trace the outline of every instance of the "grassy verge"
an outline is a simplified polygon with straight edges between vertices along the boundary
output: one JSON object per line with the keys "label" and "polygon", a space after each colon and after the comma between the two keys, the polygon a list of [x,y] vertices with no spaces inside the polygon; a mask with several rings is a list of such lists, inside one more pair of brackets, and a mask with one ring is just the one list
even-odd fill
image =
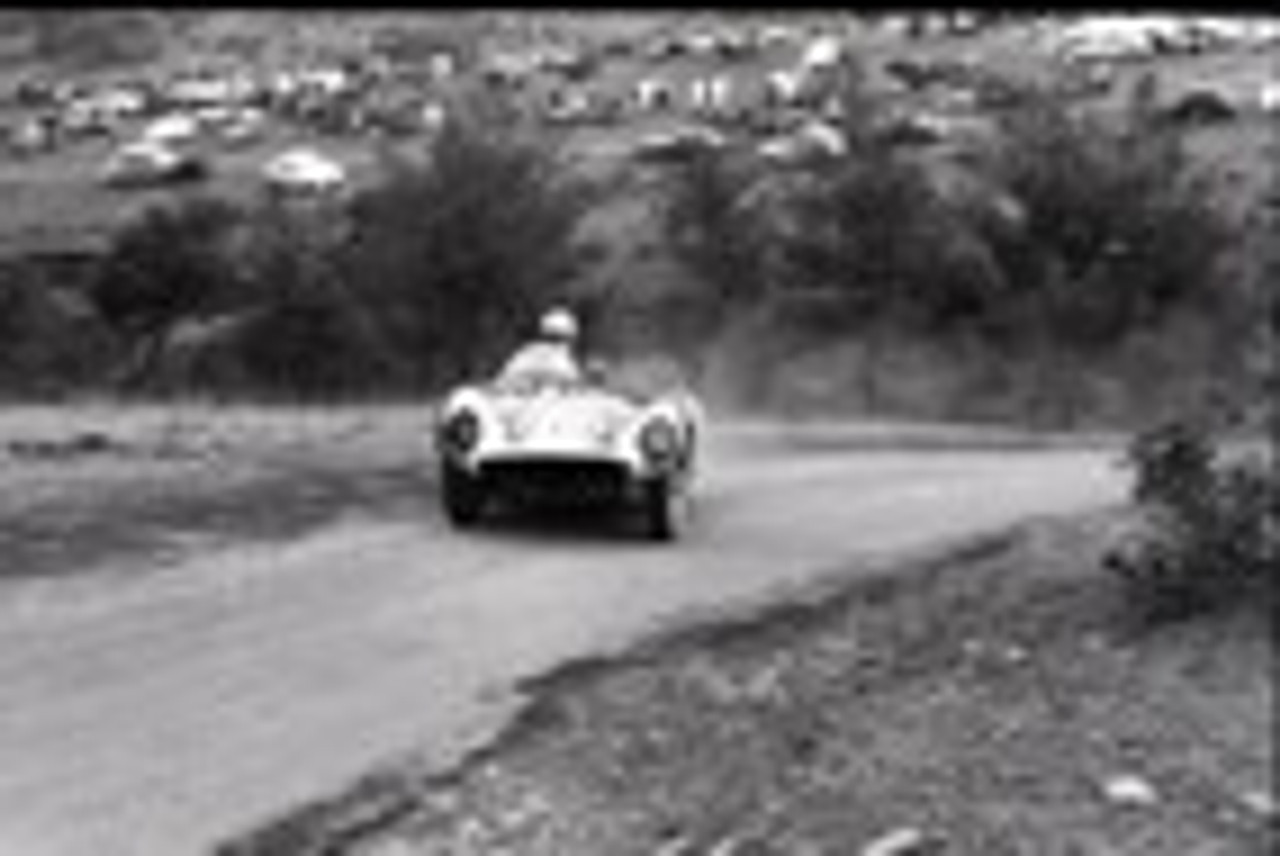
{"label": "grassy verge", "polygon": [[0,580],[68,575],[129,562],[146,565],[181,556],[184,551],[224,541],[293,537],[347,514],[422,514],[430,491],[425,407],[320,411],[249,408],[138,407],[134,408],[28,408],[6,412],[0,425]]}

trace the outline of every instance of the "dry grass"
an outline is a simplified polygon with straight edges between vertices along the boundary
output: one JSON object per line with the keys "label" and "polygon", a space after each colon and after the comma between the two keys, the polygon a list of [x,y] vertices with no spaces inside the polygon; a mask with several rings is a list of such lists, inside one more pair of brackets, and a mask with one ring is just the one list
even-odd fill
{"label": "dry grass", "polygon": [[101,407],[8,409],[0,417],[0,579],[26,579],[74,574],[127,563],[147,568],[179,551],[250,538],[287,538],[346,514],[418,514],[430,495],[429,410],[424,406],[308,410],[246,407]]}

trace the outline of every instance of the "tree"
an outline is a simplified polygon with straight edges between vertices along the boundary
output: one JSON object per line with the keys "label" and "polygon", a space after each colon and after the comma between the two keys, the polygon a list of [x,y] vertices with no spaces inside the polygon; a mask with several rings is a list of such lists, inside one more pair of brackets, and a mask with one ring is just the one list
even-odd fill
{"label": "tree", "polygon": [[432,386],[487,369],[513,345],[523,325],[551,300],[561,297],[575,266],[574,233],[584,208],[576,187],[566,179],[551,152],[519,136],[513,125],[479,109],[454,115],[439,135],[425,164],[406,161],[394,166],[386,180],[352,201],[352,229],[342,262],[348,288],[374,313],[381,328],[418,371],[417,383]]}
{"label": "tree", "polygon": [[239,218],[238,210],[223,201],[202,198],[180,205],[149,208],[141,218],[127,225],[112,241],[92,288],[96,303],[109,323],[128,333],[144,335],[161,329],[176,318],[211,309],[231,298],[238,291],[235,271],[223,248]]}
{"label": "tree", "polygon": [[753,203],[753,194],[760,190],[761,176],[751,165],[714,150],[700,150],[689,160],[673,165],[664,188],[659,214],[665,244],[676,260],[695,276],[699,290],[682,304],[684,337],[690,341],[672,343],[677,347],[713,341],[733,319],[751,311],[765,298],[769,287],[768,255],[771,241],[766,211]]}
{"label": "tree", "polygon": [[401,382],[406,371],[385,331],[376,324],[371,297],[356,290],[361,283],[348,281],[341,267],[341,255],[348,230],[347,214],[337,200],[289,200],[268,198],[246,214],[237,254],[242,277],[252,285],[252,323],[246,326],[233,356],[256,385],[274,395],[316,397],[386,389]]}
{"label": "tree", "polygon": [[1217,269],[1233,241],[1229,224],[1212,203],[1206,179],[1192,168],[1179,133],[1149,124],[1140,98],[1127,123],[1114,126],[1072,116],[1054,102],[1044,101],[1007,115],[1004,125],[1005,144],[994,162],[998,179],[1021,203],[1026,214],[1021,246],[1009,245],[1003,259],[1019,289],[1020,306],[1012,307],[1019,319],[1038,318],[1034,332],[1064,347],[1095,353],[1115,347],[1132,331],[1158,322],[1167,312],[1190,301],[1214,301]]}

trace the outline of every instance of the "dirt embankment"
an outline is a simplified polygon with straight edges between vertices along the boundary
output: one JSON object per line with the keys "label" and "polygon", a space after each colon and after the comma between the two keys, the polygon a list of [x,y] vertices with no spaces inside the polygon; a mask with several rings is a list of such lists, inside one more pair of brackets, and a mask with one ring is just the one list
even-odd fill
{"label": "dirt embankment", "polygon": [[1095,519],[1037,524],[962,556],[866,582],[815,605],[777,609],[760,620],[682,633],[612,662],[572,666],[539,683],[537,701],[498,743],[446,777],[425,775],[410,761],[371,775],[346,793],[227,843],[219,856],[299,854],[664,854],[1068,854],[1271,854],[1276,846],[1270,721],[1273,641],[1265,617],[1250,613],[1151,632],[1137,632],[1114,586],[1096,569],[1111,523]]}

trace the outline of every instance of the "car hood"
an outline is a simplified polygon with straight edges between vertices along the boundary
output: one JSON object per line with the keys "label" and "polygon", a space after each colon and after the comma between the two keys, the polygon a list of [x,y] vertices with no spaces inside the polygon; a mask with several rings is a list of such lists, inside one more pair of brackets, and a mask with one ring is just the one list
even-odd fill
{"label": "car hood", "polygon": [[638,409],[624,398],[606,391],[589,389],[574,389],[494,394],[490,400],[495,415],[502,428],[503,439],[508,447],[565,451],[609,447],[620,433],[636,416]]}

